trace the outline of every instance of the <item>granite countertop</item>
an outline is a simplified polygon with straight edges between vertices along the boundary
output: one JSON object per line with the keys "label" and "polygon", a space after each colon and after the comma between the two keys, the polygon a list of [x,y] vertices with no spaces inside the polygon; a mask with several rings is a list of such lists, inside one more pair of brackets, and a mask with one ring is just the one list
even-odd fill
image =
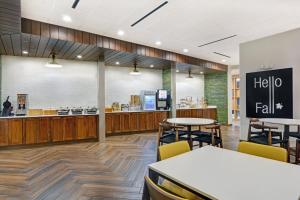
{"label": "granite countertop", "polygon": [[28,116],[30,115],[22,116],[10,116],[4,117],[0,116],[0,119],[17,119],[30,118],[34,118],[49,117],[65,117],[70,116],[68,117],[77,116],[91,116],[98,115],[98,113],[96,114],[77,114],[71,115],[73,114],[65,115],[44,115]]}

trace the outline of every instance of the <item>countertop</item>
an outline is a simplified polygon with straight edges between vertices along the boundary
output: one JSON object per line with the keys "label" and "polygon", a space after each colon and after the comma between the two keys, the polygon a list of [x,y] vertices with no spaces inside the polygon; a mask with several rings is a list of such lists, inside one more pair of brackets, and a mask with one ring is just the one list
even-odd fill
{"label": "countertop", "polygon": [[12,116],[2,117],[1,115],[0,119],[17,119],[30,118],[34,118],[49,117],[65,117],[80,116],[92,116],[99,115],[98,113],[96,114],[77,114],[71,115],[73,114],[67,115],[44,115],[28,116],[30,115],[22,116]]}
{"label": "countertop", "polygon": [[140,110],[138,111],[117,111],[109,112],[105,112],[105,114],[108,114],[113,113],[111,114],[118,113],[133,113],[148,112],[168,112],[171,110]]}

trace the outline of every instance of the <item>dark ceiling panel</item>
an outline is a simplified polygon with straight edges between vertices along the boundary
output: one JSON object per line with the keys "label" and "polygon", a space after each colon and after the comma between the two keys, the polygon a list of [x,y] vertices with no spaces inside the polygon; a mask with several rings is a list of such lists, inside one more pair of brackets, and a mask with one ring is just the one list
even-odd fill
{"label": "dark ceiling panel", "polygon": [[15,34],[11,35],[11,37],[12,43],[14,55],[16,56],[20,56],[22,55],[21,46],[21,34]]}

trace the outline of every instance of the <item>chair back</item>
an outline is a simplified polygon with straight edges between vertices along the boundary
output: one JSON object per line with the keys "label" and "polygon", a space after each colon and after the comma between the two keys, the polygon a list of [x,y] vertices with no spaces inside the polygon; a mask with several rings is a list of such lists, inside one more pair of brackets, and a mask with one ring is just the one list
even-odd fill
{"label": "chair back", "polygon": [[278,147],[266,145],[264,145],[248,142],[240,142],[238,146],[238,150],[239,152],[253,155],[266,158],[284,162],[287,162],[288,160],[288,153],[286,149]]}
{"label": "chair back", "polygon": [[179,141],[181,142],[177,142],[169,144],[164,145],[159,147],[158,150],[159,156],[159,160],[162,160],[170,158],[190,151],[190,147],[187,141]]}
{"label": "chair back", "polygon": [[188,200],[174,195],[164,190],[153,182],[150,178],[146,176],[145,179],[146,184],[149,192],[149,194],[152,200]]}

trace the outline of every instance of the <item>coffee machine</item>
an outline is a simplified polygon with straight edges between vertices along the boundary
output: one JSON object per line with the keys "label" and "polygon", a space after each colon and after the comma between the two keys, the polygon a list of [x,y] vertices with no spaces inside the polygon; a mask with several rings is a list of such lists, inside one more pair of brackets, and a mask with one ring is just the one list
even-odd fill
{"label": "coffee machine", "polygon": [[171,99],[170,94],[168,90],[157,90],[156,95],[156,109],[159,110],[166,110],[170,109],[170,101]]}
{"label": "coffee machine", "polygon": [[28,99],[28,94],[17,94],[17,102],[16,115],[19,116],[25,116],[27,114],[28,106],[29,106]]}

